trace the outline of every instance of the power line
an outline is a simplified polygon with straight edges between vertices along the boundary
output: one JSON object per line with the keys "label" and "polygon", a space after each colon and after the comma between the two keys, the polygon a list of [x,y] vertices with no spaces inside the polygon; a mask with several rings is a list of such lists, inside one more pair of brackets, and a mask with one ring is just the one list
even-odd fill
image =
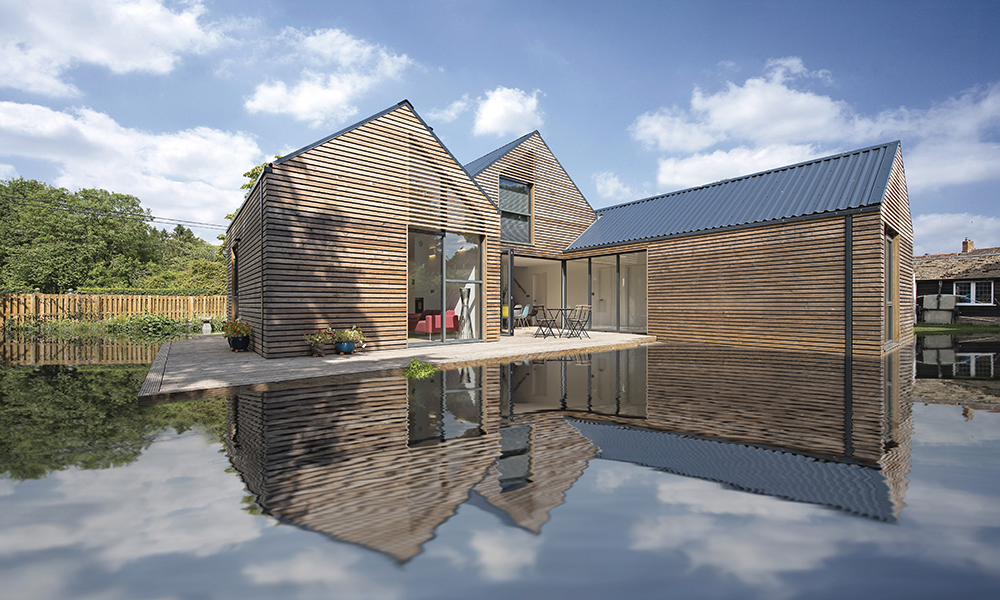
{"label": "power line", "polygon": [[159,222],[167,224],[176,224],[208,229],[227,230],[229,225],[214,224],[166,217],[160,217],[141,212],[128,212],[102,209],[57,202],[0,194],[0,201],[12,204],[57,210],[77,214],[85,214],[91,216],[117,218],[147,222]]}

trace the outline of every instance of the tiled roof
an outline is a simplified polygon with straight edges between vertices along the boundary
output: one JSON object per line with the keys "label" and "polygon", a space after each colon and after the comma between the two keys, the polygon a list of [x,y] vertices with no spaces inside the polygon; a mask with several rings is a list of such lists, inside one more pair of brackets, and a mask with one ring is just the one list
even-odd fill
{"label": "tiled roof", "polygon": [[539,131],[535,130],[463,166],[470,176],[474,177],[494,163],[519,145]]}
{"label": "tiled roof", "polygon": [[879,145],[645,199],[598,210],[599,219],[568,247],[567,251],[667,238],[712,230],[728,229],[821,215],[863,211],[881,204],[900,142],[896,141]]}
{"label": "tiled roof", "polygon": [[989,279],[1000,278],[1000,247],[970,250],[970,252],[914,256],[914,266],[916,280],[941,280],[975,278]]}

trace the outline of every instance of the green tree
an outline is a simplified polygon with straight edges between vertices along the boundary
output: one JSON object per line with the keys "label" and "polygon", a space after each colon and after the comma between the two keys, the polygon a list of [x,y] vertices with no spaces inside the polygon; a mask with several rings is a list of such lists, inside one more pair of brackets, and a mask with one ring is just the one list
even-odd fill
{"label": "green tree", "polygon": [[128,286],[141,276],[142,270],[154,257],[155,245],[151,229],[145,222],[149,216],[136,197],[97,189],[86,189],[73,193],[36,181],[21,178],[0,182],[0,278],[6,288],[37,288],[46,293],[56,293],[85,285]]}

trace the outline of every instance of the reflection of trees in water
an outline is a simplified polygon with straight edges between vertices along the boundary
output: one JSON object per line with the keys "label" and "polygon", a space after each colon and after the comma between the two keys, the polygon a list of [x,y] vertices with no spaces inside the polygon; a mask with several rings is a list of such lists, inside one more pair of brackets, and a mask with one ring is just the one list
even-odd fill
{"label": "reflection of trees in water", "polygon": [[66,367],[50,365],[37,367],[0,367],[0,429],[4,434],[0,439],[0,454],[3,473],[16,480],[43,478],[51,472],[69,468],[96,469],[124,466],[136,460],[164,427],[170,426],[180,433],[196,426],[207,428],[220,437],[225,432],[226,405],[222,399],[139,408],[136,398],[148,370],[148,365]]}

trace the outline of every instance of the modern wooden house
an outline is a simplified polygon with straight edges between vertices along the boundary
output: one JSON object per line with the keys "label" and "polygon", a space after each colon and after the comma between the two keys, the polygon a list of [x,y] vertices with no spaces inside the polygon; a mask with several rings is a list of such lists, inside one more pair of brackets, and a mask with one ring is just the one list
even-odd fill
{"label": "modern wooden house", "polygon": [[484,316],[499,313],[499,214],[497,208],[406,101],[402,103],[277,160],[265,168],[253,186],[228,231],[226,241],[231,261],[229,272],[232,314],[253,325],[251,349],[266,358],[301,355],[306,348],[302,332],[327,326],[363,328],[372,349],[405,348],[408,341],[497,340],[500,320]]}
{"label": "modern wooden house", "polygon": [[965,239],[960,253],[926,255],[914,257],[917,296],[958,295],[956,308],[959,318],[973,322],[1000,322],[1000,247],[975,249],[973,241]]}
{"label": "modern wooden house", "polygon": [[301,355],[307,349],[301,332],[327,325],[363,327],[374,350],[420,344],[495,340],[512,330],[519,309],[591,305],[591,330],[654,333],[659,339],[875,356],[912,339],[913,307],[912,233],[900,143],[889,143],[594,211],[536,130],[462,167],[406,101],[278,160],[263,170],[228,232],[232,313],[254,325],[253,350],[266,357]]}

